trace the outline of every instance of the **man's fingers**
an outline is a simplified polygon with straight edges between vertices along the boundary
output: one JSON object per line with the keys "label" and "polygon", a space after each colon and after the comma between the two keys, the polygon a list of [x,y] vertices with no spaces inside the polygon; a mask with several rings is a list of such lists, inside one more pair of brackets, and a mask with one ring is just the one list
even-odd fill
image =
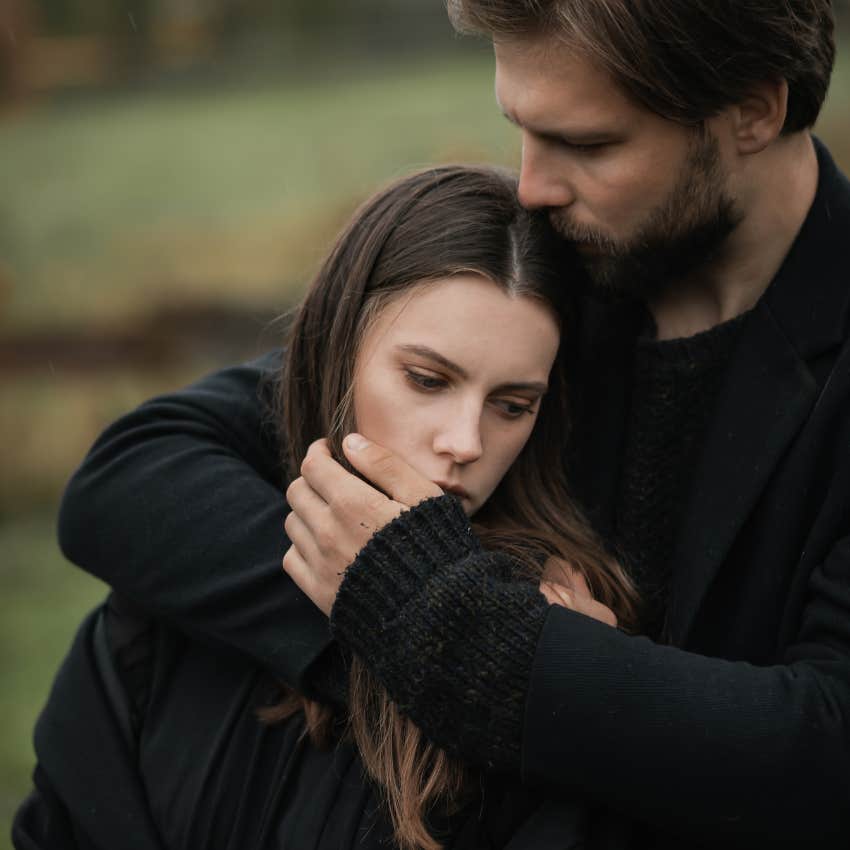
{"label": "man's fingers", "polygon": [[317,547],[314,535],[302,519],[293,510],[287,516],[284,523],[285,532],[290,542],[307,561],[314,561]]}
{"label": "man's fingers", "polygon": [[295,545],[291,545],[284,554],[282,561],[283,569],[303,592],[307,593],[307,587],[312,584],[312,574],[305,560]]}
{"label": "man's fingers", "polygon": [[610,626],[615,627],[619,624],[616,616],[611,609],[596,600],[588,599],[586,603],[581,606],[580,611],[588,616],[593,618]]}
{"label": "man's fingers", "polygon": [[550,556],[545,563],[542,575],[543,580],[559,585],[563,585],[570,588],[578,594],[590,597],[592,595],[583,574],[564,559]]}
{"label": "man's fingers", "polygon": [[321,517],[327,512],[327,504],[310,485],[304,477],[299,477],[290,484],[286,491],[285,498],[290,507],[308,527],[314,534]]}
{"label": "man's fingers", "polygon": [[617,627],[617,619],[613,612],[608,607],[586,595],[574,592],[560,584],[544,580],[540,582],[539,589],[550,604],[563,606],[613,627]]}
{"label": "man's fingers", "polygon": [[330,612],[335,596],[335,589],[331,591],[315,581],[313,573],[301,553],[296,546],[292,544],[286,552],[282,560],[283,569],[303,592],[328,616]]}
{"label": "man's fingers", "polygon": [[564,586],[547,581],[542,581],[539,586],[540,591],[550,604],[566,607],[575,610],[575,602],[571,593]]}
{"label": "man's fingers", "polygon": [[393,500],[406,507],[411,507],[430,497],[442,495],[440,487],[421,475],[392,452],[364,438],[358,434],[349,434],[343,442],[343,449],[348,460],[362,475],[377,486]]}
{"label": "man's fingers", "polygon": [[350,473],[331,457],[324,439],[312,443],[301,466],[302,477],[322,500],[328,504],[363,504],[375,508],[388,500],[385,495]]}

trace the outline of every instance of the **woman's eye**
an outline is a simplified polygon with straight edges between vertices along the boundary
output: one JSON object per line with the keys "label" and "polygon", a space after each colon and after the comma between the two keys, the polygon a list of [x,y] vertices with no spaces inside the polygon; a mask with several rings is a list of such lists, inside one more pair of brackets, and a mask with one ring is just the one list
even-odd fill
{"label": "woman's eye", "polygon": [[415,386],[420,389],[428,391],[436,390],[444,387],[448,384],[445,379],[432,375],[415,371],[410,369],[405,369],[405,377]]}
{"label": "woman's eye", "polygon": [[521,403],[508,400],[495,400],[494,403],[499,410],[507,417],[513,419],[518,418],[524,414],[533,414],[535,408],[533,402],[525,402]]}

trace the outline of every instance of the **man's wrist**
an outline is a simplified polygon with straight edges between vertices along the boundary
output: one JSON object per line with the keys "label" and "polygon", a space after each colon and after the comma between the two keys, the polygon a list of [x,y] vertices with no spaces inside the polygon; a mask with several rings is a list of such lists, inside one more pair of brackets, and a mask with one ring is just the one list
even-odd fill
{"label": "man's wrist", "polygon": [[415,594],[435,571],[443,569],[482,549],[459,502],[454,496],[445,495],[425,500],[402,514],[373,535],[346,571],[330,616],[332,631],[350,632],[349,621],[352,617],[359,621],[356,632],[366,627],[369,639],[383,639],[379,628]]}

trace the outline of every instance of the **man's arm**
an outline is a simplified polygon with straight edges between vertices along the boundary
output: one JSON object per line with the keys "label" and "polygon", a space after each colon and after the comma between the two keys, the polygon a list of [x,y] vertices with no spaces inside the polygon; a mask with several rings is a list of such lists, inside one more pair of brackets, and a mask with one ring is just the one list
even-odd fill
{"label": "man's arm", "polygon": [[[805,629],[780,666],[764,667],[702,656],[635,637],[559,606],[546,607],[534,587],[511,580],[509,559],[480,550],[469,538],[462,512],[438,498],[403,513],[369,542],[344,577],[330,618],[334,634],[362,658],[408,716],[435,742],[471,762],[521,770],[525,780],[575,789],[636,818],[725,847],[779,846],[840,847],[850,839],[849,729],[850,688],[850,539],[839,543],[821,574],[831,576],[828,596],[811,601]],[[820,607],[834,605],[837,575],[842,575],[844,616],[821,616]]]}
{"label": "man's arm", "polygon": [[303,686],[303,674],[329,643],[327,620],[280,570],[280,561],[287,544],[281,530],[285,511],[276,436],[266,400],[270,391],[269,380],[279,367],[280,353],[216,373],[181,391],[152,399],[105,430],[72,478],[65,493],[59,517],[59,542],[67,558],[108,583],[151,615],[163,618],[195,637],[237,648],[293,685]]}
{"label": "man's arm", "polygon": [[[533,584],[515,581],[509,558],[481,549],[458,502],[448,496],[417,500],[429,483],[374,444],[346,454],[358,470],[389,494],[394,504],[413,505],[382,526],[382,515],[391,512],[376,490],[364,495],[362,483],[311,448],[303,479],[318,490],[310,512],[297,508],[318,542],[302,541],[303,562],[290,574],[319,605],[332,587],[331,631],[365,662],[407,716],[433,741],[470,762],[523,771],[525,779],[579,791],[660,828],[720,847],[845,847],[850,837],[850,537],[840,539],[812,576],[800,630],[777,664],[769,668],[704,656],[629,635],[573,611],[547,605]],[[362,527],[378,528],[347,570],[340,566]]]}

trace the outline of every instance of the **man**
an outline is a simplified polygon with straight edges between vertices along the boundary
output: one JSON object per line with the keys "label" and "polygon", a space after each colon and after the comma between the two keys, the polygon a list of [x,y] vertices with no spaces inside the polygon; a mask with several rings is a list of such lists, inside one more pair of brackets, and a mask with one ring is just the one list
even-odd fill
{"label": "man", "polygon": [[[827,89],[833,59],[832,16],[828,0],[765,3],[716,0],[456,0],[450,10],[457,25],[493,37],[499,105],[524,135],[520,191],[524,204],[548,209],[554,228],[576,243],[600,298],[584,299],[576,348],[579,381],[570,458],[578,492],[598,527],[623,554],[646,601],[646,637],[630,636],[562,607],[545,611],[492,578],[492,556],[480,551],[452,501],[382,449],[353,439],[347,457],[385,496],[347,473],[316,444],[287,495],[292,506],[285,568],[318,607],[275,585],[280,542],[274,441],[258,439],[257,367],[216,375],[182,394],[150,403],[106,432],[72,482],[63,505],[60,533],[66,554],[147,608],[194,633],[238,647],[307,691],[328,650],[327,613],[335,636],[357,652],[403,708],[433,740],[472,761],[522,773],[528,783],[575,790],[637,821],[637,845],[845,847],[850,839],[850,335],[850,186],[809,134]],[[281,647],[281,618],[299,645]],[[416,676],[410,677],[410,646],[419,646]]]}

